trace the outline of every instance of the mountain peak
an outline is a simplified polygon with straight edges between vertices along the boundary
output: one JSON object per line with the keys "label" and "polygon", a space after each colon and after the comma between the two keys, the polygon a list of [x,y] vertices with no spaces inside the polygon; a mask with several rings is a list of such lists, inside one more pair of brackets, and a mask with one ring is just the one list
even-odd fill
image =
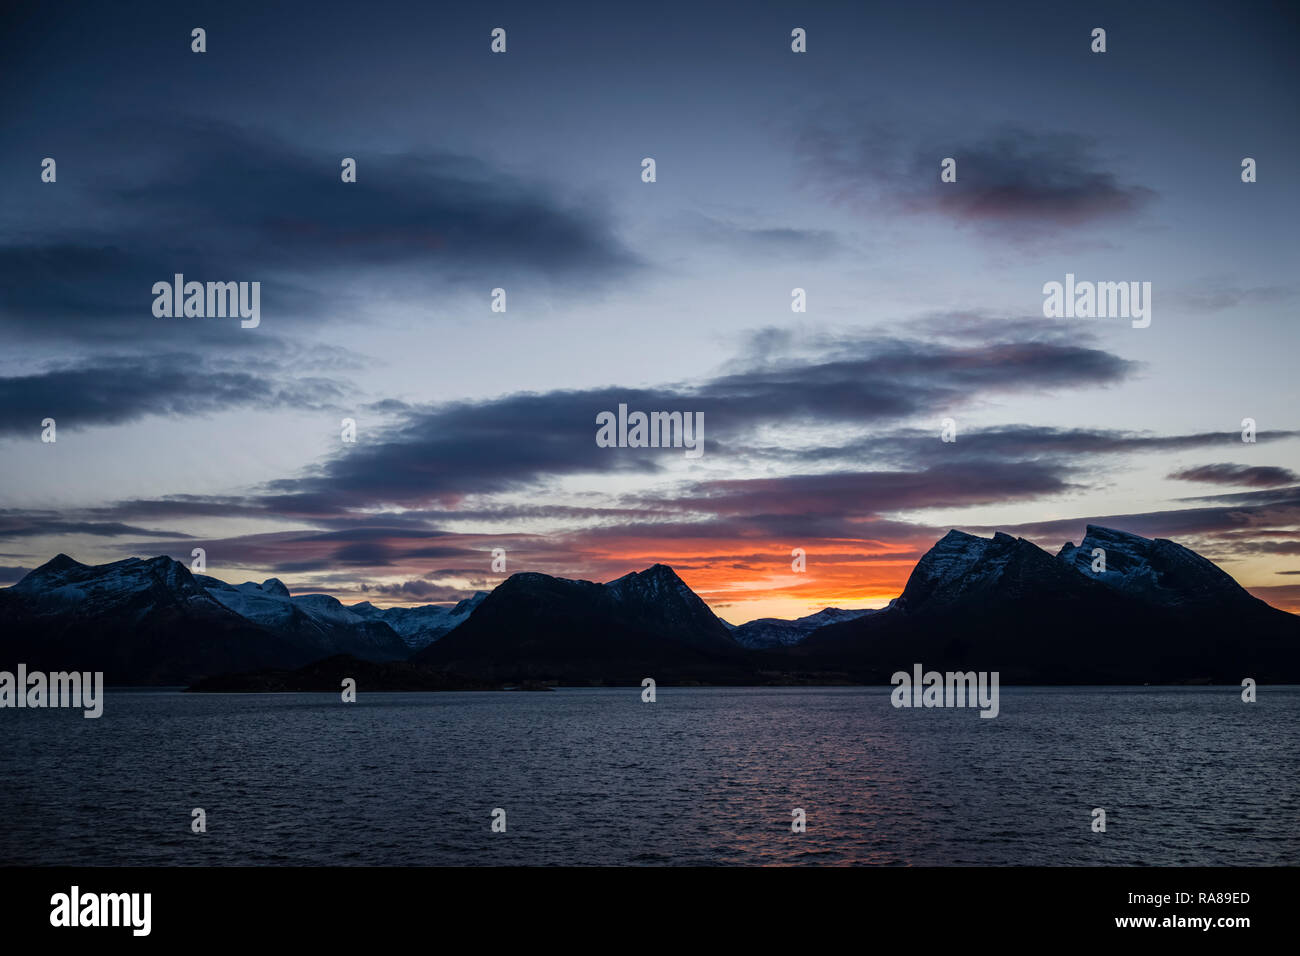
{"label": "mountain peak", "polygon": [[1016,593],[1031,579],[1046,580],[1062,575],[1051,556],[1027,540],[998,531],[989,539],[953,529],[931,547],[915,566],[896,605],[910,612],[928,604],[933,607],[950,604],[971,594]]}
{"label": "mountain peak", "polygon": [[561,578],[536,571],[519,571],[510,575],[497,588],[504,588],[533,587],[555,581],[570,583],[570,579]]}
{"label": "mountain peak", "polygon": [[621,580],[625,578],[648,577],[667,577],[678,578],[678,576],[673,568],[667,564],[659,563],[655,563],[640,571],[635,571],[629,572],[615,580]]}
{"label": "mountain peak", "polygon": [[[1089,524],[1081,544],[1066,543],[1057,554],[1058,561],[1080,573],[1114,589],[1163,605],[1221,604],[1225,601],[1252,603],[1256,601],[1229,575],[1212,562],[1188,548],[1163,538],[1145,538],[1135,533]],[[1104,553],[1104,571],[1098,561]]]}
{"label": "mountain peak", "polygon": [[48,561],[32,570],[29,575],[55,574],[69,571],[82,569],[87,567],[64,553],[59,553]]}
{"label": "mountain peak", "polygon": [[476,591],[468,598],[462,599],[454,605],[450,612],[451,616],[463,616],[477,608],[488,595],[487,591]]}
{"label": "mountain peak", "polygon": [[87,567],[64,553],[59,553],[48,561],[30,571],[13,587],[20,590],[28,590],[47,587],[73,573],[87,569]]}
{"label": "mountain peak", "polygon": [[535,572],[516,573],[503,582],[456,628],[412,659],[515,676],[542,672],[554,676],[600,669],[605,679],[629,680],[657,662],[670,667],[690,659],[706,669],[733,665],[742,650],[731,638],[728,628],[668,565],[656,564],[603,584],[582,580],[569,580]]}
{"label": "mountain peak", "polygon": [[879,613],[881,609],[863,609],[849,610],[829,607],[815,613],[791,620],[768,618],[753,620],[732,629],[732,637],[739,645],[752,649],[768,649],[797,645],[819,628],[828,625],[842,623]]}
{"label": "mountain peak", "polygon": [[260,586],[262,591],[282,597],[290,597],[290,593],[286,586],[277,578],[272,577],[264,581]]}
{"label": "mountain peak", "polygon": [[1085,531],[1085,540],[1092,539],[1105,539],[1113,541],[1137,544],[1151,544],[1155,539],[1145,537],[1132,532],[1121,530],[1099,525],[1087,524]]}
{"label": "mountain peak", "polygon": [[691,603],[698,601],[702,602],[669,565],[657,563],[642,571],[635,571],[602,585],[616,600],[623,600],[635,596],[646,599],[663,600],[670,597],[684,599]]}

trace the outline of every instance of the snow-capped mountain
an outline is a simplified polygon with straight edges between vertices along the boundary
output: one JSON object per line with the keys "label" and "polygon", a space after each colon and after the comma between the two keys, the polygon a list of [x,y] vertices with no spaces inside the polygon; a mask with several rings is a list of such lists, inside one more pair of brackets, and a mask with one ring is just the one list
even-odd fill
{"label": "snow-capped mountain", "polygon": [[[832,608],[792,621],[765,619],[734,627],[721,621],[669,566],[657,565],[602,584],[527,572],[513,575],[489,594],[478,593],[453,607],[377,608],[367,602],[349,607],[324,594],[294,595],[277,579],[233,585],[199,574],[164,556],[87,566],[61,554],[0,593],[0,665],[22,661],[36,669],[103,670],[109,683],[171,683],[236,671],[297,668],[341,653],[372,662],[410,659],[414,667],[451,669],[485,680],[558,679],[576,682],[639,682],[644,676],[678,682],[887,681],[891,672],[922,662],[929,669],[997,669],[1010,682],[1113,683],[1191,680],[1300,680],[1300,619],[1258,601],[1210,561],[1173,542],[1090,525],[1082,542],[1052,555],[1024,539],[1000,533],[987,538],[951,530],[918,561],[901,595],[881,610],[853,611]],[[1106,571],[1092,571],[1096,549],[1105,551]]]}
{"label": "snow-capped mountain", "polygon": [[991,538],[983,538],[952,529],[933,546],[915,566],[896,607],[913,613],[921,611],[933,612],[943,608],[983,598],[1003,601],[1053,588],[1068,592],[1076,583],[1073,571],[1027,540],[998,532]]}
{"label": "snow-capped mountain", "polygon": [[[1066,545],[1055,558],[1027,540],[1000,533],[988,539],[952,530],[918,561],[901,596],[878,614],[817,629],[797,649],[814,660],[845,667],[867,679],[886,680],[892,672],[922,661],[928,669],[999,670],[1007,682],[1088,683],[1136,683],[1205,680],[1235,683],[1245,677],[1273,681],[1300,680],[1300,620],[1253,597],[1208,560],[1175,543],[1091,525],[1080,546]],[[1092,572],[1094,547],[1106,550],[1106,572]]]}
{"label": "snow-capped mountain", "polygon": [[326,594],[293,597],[279,580],[233,586],[207,575],[193,575],[185,565],[165,556],[147,559],[131,558],[102,565],[84,565],[62,554],[31,572],[11,588],[0,589],[1,650],[36,667],[104,670],[108,682],[184,682],[206,674],[260,667],[296,667],[340,652],[375,661],[402,659],[409,653],[407,645],[388,625],[353,614]]}
{"label": "snow-capped mountain", "polygon": [[235,586],[208,576],[200,576],[199,580],[209,595],[229,610],[252,622],[326,654],[347,653],[369,660],[391,660],[406,657],[408,646],[393,629],[381,621],[370,620],[352,611],[331,596],[319,594],[292,596],[283,583],[273,577],[262,583],[248,582]]}
{"label": "snow-capped mountain", "polygon": [[212,598],[185,566],[167,557],[133,558],[98,566],[83,565],[62,553],[0,593],[0,652],[10,662],[23,661],[33,668],[104,671],[107,682],[180,683],[202,675],[237,668],[288,666],[304,662],[312,651],[239,615]]}
{"label": "snow-capped mountain", "polygon": [[849,609],[827,608],[816,613],[792,620],[770,618],[758,619],[739,625],[730,625],[732,638],[740,645],[752,649],[764,649],[793,646],[801,642],[817,629],[830,624],[846,622],[879,612],[885,609]]}
{"label": "snow-capped mountain", "polygon": [[[1185,547],[1165,539],[1149,539],[1130,533],[1089,524],[1084,539],[1078,547],[1067,542],[1056,556],[1061,561],[1102,584],[1150,602],[1171,606],[1252,602],[1257,601],[1230,576],[1204,557]],[[1104,553],[1105,571],[1092,571],[1097,548]]]}
{"label": "snow-capped mountain", "polygon": [[686,585],[670,566],[656,564],[643,571],[630,573],[603,585],[604,591],[617,607],[623,620],[657,631],[683,643],[704,646],[724,646],[732,643],[731,632],[700,597]]}
{"label": "snow-capped mountain", "polygon": [[400,636],[407,647],[413,651],[421,649],[436,641],[468,618],[487,596],[487,592],[477,591],[469,598],[462,600],[452,607],[433,605],[410,608],[403,607],[379,608],[368,602],[351,605],[347,610],[364,619],[384,622]]}
{"label": "snow-capped mountain", "polygon": [[[1088,524],[1082,544],[1066,543],[1054,558],[1029,541],[998,532],[988,539],[951,529],[918,561],[896,606],[909,612],[931,611],[968,602],[981,595],[1004,602],[1054,591],[1060,601],[1071,597],[1098,600],[1091,587],[1097,584],[1141,603],[1173,608],[1207,606],[1222,610],[1239,604],[1253,608],[1263,605],[1217,565],[1188,548],[1165,539],[1150,539],[1128,532]],[[1104,554],[1105,570],[1092,570],[1100,551]]]}
{"label": "snow-capped mountain", "polygon": [[75,608],[82,613],[91,614],[103,609],[121,609],[128,604],[139,610],[167,604],[204,604],[206,594],[184,566],[166,557],[147,559],[131,558],[99,566],[86,566],[64,554],[60,554],[45,564],[31,571],[8,591],[13,596],[22,598],[30,607],[48,611]]}

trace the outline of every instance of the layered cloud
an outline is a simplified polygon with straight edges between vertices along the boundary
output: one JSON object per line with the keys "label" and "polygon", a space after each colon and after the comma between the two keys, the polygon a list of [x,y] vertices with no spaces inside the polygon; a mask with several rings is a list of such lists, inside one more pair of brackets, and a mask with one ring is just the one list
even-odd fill
{"label": "layered cloud", "polygon": [[[1128,181],[1106,164],[1094,139],[1071,132],[1034,131],[1008,126],[990,134],[919,133],[915,123],[885,123],[854,127],[838,121],[815,123],[800,136],[804,168],[811,184],[833,201],[873,211],[889,209],[900,215],[933,216],[967,225],[1021,243],[1076,227],[1134,217],[1157,197],[1154,189]],[[956,160],[956,182],[940,181],[941,160]]]}
{"label": "layered cloud", "polygon": [[1168,475],[1172,479],[1195,482],[1219,484],[1258,488],[1268,488],[1291,484],[1300,481],[1300,475],[1287,468],[1271,466],[1250,466],[1226,463],[1217,463],[1182,469]]}
{"label": "layered cloud", "polygon": [[55,419],[58,428],[73,429],[130,422],[146,416],[187,416],[235,408],[279,409],[284,408],[317,409],[336,407],[348,389],[328,376],[289,376],[273,363],[246,358],[238,362],[185,353],[142,356],[122,356],[56,363],[37,373],[0,377],[0,435],[36,435],[40,423],[47,417]]}
{"label": "layered cloud", "polygon": [[71,191],[77,204],[67,208],[50,192],[35,191],[9,211],[12,225],[0,249],[0,329],[11,340],[129,343],[251,343],[235,322],[159,320],[151,314],[153,282],[170,281],[177,272],[197,281],[261,281],[266,335],[356,316],[381,301],[472,287],[479,294],[509,278],[514,285],[540,281],[568,287],[593,287],[638,269],[638,258],[616,235],[608,215],[588,198],[565,197],[554,184],[520,179],[472,157],[444,153],[355,151],[357,182],[342,184],[339,155],[303,151],[271,133],[198,118],[167,121],[128,118],[94,131],[69,155],[94,156],[96,175],[58,186]]}
{"label": "layered cloud", "polygon": [[741,464],[749,454],[762,454],[759,435],[771,429],[798,429],[810,423],[854,430],[964,406],[980,396],[1106,384],[1124,379],[1134,364],[1097,349],[1053,343],[984,343],[947,346],[900,339],[851,337],[815,357],[751,359],[750,365],[693,386],[671,385],[655,389],[609,388],[509,395],[498,399],[407,409],[404,420],[374,441],[325,462],[311,474],[276,482],[269,491],[291,503],[301,495],[323,504],[332,498],[345,507],[454,505],[468,497],[517,490],[563,476],[598,473],[661,474],[666,458],[658,449],[606,449],[595,444],[596,415],[625,403],[630,409],[682,411],[704,414],[708,454]]}
{"label": "layered cloud", "polygon": [[[1018,424],[964,429],[956,443],[940,440],[937,417],[1010,393],[1029,395],[1122,383],[1138,366],[1094,345],[1035,334],[1016,323],[975,325],[922,342],[890,335],[757,332],[729,367],[694,385],[549,391],[428,405],[387,401],[374,406],[385,422],[305,471],[235,495],[215,497],[179,494],[59,513],[14,511],[1,516],[0,538],[115,537],[135,553],[164,552],[185,560],[192,547],[204,547],[213,568],[245,568],[285,577],[295,589],[319,588],[346,598],[412,602],[459,599],[502,580],[488,570],[493,549],[506,549],[510,567],[605,581],[660,560],[672,564],[720,611],[775,597],[808,603],[881,603],[900,592],[912,565],[948,526],[924,515],[1068,498],[1096,484],[1098,461],[1241,447],[1237,433],[1170,434]],[[1170,477],[1252,489],[1213,496],[1209,506],[982,527],[1022,534],[1054,549],[1096,522],[1195,544],[1217,559],[1294,554],[1295,541],[1272,533],[1300,525],[1300,503],[1288,469],[1271,466],[1207,465],[1176,470]],[[597,413],[620,405],[705,413],[707,453],[698,472],[681,467],[680,454],[660,449],[601,448],[594,440]],[[796,546],[808,555],[815,572],[804,577],[785,570]],[[135,388],[141,396],[167,393],[166,382],[140,373]],[[197,530],[232,522],[259,527],[222,536]],[[1292,440],[1297,432],[1260,432],[1257,448]],[[197,408],[142,402],[141,410],[188,415]],[[618,483],[602,493],[587,487],[592,480]],[[284,401],[315,400],[310,388]]]}

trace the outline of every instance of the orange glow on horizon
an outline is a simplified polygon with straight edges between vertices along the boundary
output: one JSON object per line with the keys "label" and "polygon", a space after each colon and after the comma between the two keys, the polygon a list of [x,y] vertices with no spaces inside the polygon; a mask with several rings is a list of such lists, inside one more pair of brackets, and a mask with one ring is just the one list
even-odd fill
{"label": "orange glow on horizon", "polygon": [[[828,539],[800,542],[674,538],[652,539],[636,536],[587,539],[577,536],[551,543],[530,537],[459,535],[443,538],[447,545],[482,553],[480,574],[463,570],[480,562],[475,558],[459,563],[458,569],[433,567],[430,561],[400,555],[411,542],[395,536],[389,544],[396,557],[382,569],[358,570],[358,584],[340,589],[326,581],[285,581],[294,594],[327,593],[346,604],[369,601],[381,607],[449,604],[473,590],[491,591],[514,573],[532,571],[563,578],[605,582],[660,564],[668,565],[720,617],[736,626],[758,618],[795,619],[832,607],[848,609],[880,608],[901,594],[917,562],[935,542],[928,536],[904,540]],[[1300,584],[1246,588],[1274,607],[1300,615]],[[276,541],[268,544],[266,557],[275,561],[290,560],[309,543]],[[509,555],[506,573],[489,573],[491,548],[505,545]],[[792,552],[797,547],[805,550],[805,570],[794,570]],[[427,586],[406,590],[405,583]]]}

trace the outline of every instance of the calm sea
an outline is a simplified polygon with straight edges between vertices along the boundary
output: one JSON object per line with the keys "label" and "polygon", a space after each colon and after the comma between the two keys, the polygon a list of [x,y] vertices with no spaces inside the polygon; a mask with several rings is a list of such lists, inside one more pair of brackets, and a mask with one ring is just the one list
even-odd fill
{"label": "calm sea", "polygon": [[[101,720],[82,719],[80,711],[0,710],[0,862],[11,864],[401,864],[405,865],[698,864],[1032,864],[1143,865],[1300,863],[1300,688],[1264,687],[1256,704],[1243,704],[1236,688],[1002,688],[1000,716],[982,720],[976,710],[893,709],[886,688],[659,689],[657,703],[642,703],[639,689],[561,689],[553,693],[364,693],[347,706],[335,694],[197,695],[166,691],[109,691]],[[191,809],[206,810],[207,833],[191,833]],[[806,811],[807,833],[791,833],[792,809]],[[1107,813],[1107,833],[1091,832],[1092,809]],[[506,812],[506,833],[490,832],[494,807]]]}

